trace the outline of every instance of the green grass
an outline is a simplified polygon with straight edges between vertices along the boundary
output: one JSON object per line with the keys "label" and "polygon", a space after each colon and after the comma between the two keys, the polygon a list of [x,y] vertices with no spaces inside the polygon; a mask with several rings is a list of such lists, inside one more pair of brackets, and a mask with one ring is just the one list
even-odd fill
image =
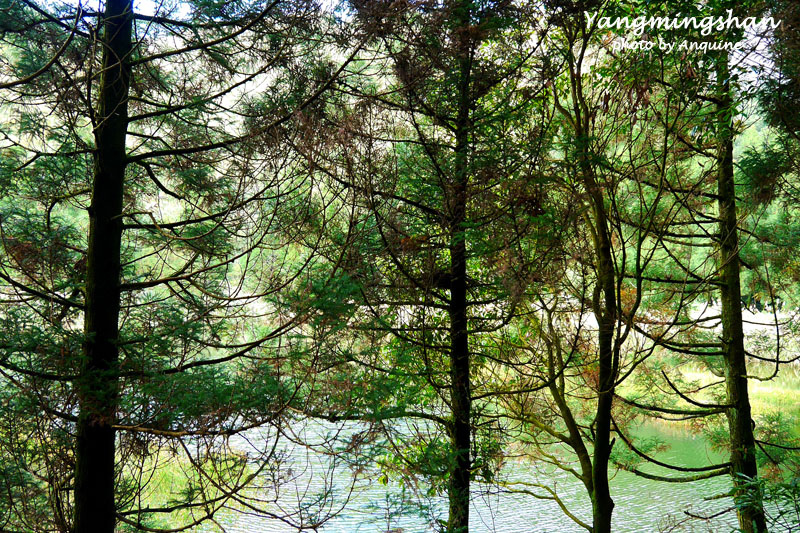
{"label": "green grass", "polygon": [[[800,366],[792,364],[781,367],[776,375],[770,379],[774,371],[774,366],[767,363],[757,362],[748,365],[748,371],[752,377],[748,384],[751,406],[755,415],[761,415],[773,412],[782,412],[788,415],[795,415],[800,413]],[[717,376],[697,365],[688,365],[682,369],[683,376],[702,385],[721,380]]]}

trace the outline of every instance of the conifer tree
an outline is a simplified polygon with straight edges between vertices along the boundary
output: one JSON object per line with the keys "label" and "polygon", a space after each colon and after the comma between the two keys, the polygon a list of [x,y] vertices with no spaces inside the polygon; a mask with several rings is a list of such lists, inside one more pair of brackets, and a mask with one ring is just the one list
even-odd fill
{"label": "conifer tree", "polygon": [[386,451],[379,463],[386,476],[403,479],[412,487],[422,477],[435,494],[447,493],[448,513],[442,527],[451,533],[468,531],[471,494],[476,482],[491,482],[502,460],[503,432],[498,423],[494,385],[502,380],[502,356],[492,335],[515,318],[524,289],[537,276],[533,261],[544,261],[541,245],[553,226],[543,208],[544,185],[536,171],[544,148],[541,97],[544,85],[532,67],[538,60],[541,27],[534,29],[532,5],[509,2],[458,1],[454,2],[353,2],[355,19],[362,31],[376,35],[359,63],[361,70],[341,80],[339,112],[319,119],[311,129],[319,136],[306,143],[309,164],[326,176],[331,190],[339,189],[353,219],[340,238],[353,250],[340,260],[352,286],[351,344],[340,341],[338,359],[331,368],[337,384],[348,383],[346,390],[332,391],[333,400],[317,407],[315,413],[335,420],[356,419],[370,422],[369,445]]}
{"label": "conifer tree", "polygon": [[[133,0],[108,0],[99,4],[45,6],[33,1],[0,2],[2,154],[0,215],[3,343],[0,370],[2,377],[3,529],[111,532],[120,524],[148,530],[193,528],[228,505],[241,505],[288,520],[289,513],[260,503],[275,497],[276,483],[263,485],[274,492],[251,501],[244,488],[258,480],[278,479],[279,457],[273,440],[304,382],[304,376],[283,374],[288,361],[298,355],[295,343],[280,340],[309,317],[308,300],[284,309],[279,292],[305,282],[315,253],[290,228],[320,220],[313,187],[277,140],[296,127],[298,117],[328,88],[337,74],[336,43],[326,38],[317,9],[312,2],[187,2],[160,5],[154,15],[137,12]],[[253,427],[264,427],[262,444],[249,450],[234,446],[228,437]],[[317,517],[293,514],[305,526]],[[163,475],[175,485],[158,486]]]}

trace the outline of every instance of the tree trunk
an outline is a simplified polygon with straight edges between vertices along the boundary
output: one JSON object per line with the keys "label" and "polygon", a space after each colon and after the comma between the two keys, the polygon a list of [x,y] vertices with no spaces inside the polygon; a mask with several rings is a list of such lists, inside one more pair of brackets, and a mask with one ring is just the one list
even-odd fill
{"label": "tree trunk", "polygon": [[77,426],[76,461],[74,498],[74,533],[113,533],[116,523],[114,490],[115,474],[115,436],[114,425],[118,390],[118,322],[120,307],[120,254],[121,250],[123,186],[126,163],[127,104],[130,79],[129,57],[132,49],[132,0],[107,0],[104,17],[103,50],[103,72],[101,76],[95,134],[96,144],[87,259],[84,361],[80,376],[76,384],[80,408]]}
{"label": "tree trunk", "polygon": [[[580,111],[587,108],[586,103],[581,99],[575,106],[576,136],[581,156],[579,161],[583,184],[591,203],[591,223],[588,224],[594,250],[596,281],[592,298],[592,310],[598,324],[598,358],[597,403],[594,424],[591,495],[593,514],[593,533],[610,533],[614,502],[611,496],[608,475],[608,469],[611,451],[614,443],[611,437],[612,411],[618,367],[614,336],[618,321],[616,280],[608,215],[601,186],[588,155],[590,151],[591,128],[588,116]],[[572,83],[577,88],[581,82],[580,76],[573,73]],[[581,122],[582,115],[585,122]]]}
{"label": "tree trunk", "polygon": [[610,456],[614,443],[611,437],[612,410],[618,371],[618,349],[615,345],[615,333],[618,321],[617,284],[612,247],[609,215],[606,207],[603,186],[598,180],[595,164],[591,159],[593,129],[594,125],[582,89],[581,63],[574,56],[568,55],[568,64],[573,101],[572,117],[563,107],[562,112],[573,124],[580,177],[590,202],[591,214],[587,216],[587,227],[591,236],[595,259],[596,282],[592,297],[592,311],[598,325],[598,350],[597,401],[593,431],[593,443],[591,473],[591,483],[584,482],[591,495],[593,518],[592,533],[610,533],[614,502],[611,496],[608,475]]}
{"label": "tree trunk", "polygon": [[[749,400],[741,305],[740,266],[733,159],[733,123],[727,58],[723,58],[718,71],[718,79],[722,80],[721,101],[718,107],[720,148],[718,158],[719,259],[720,265],[722,330],[723,350],[725,354],[725,374],[727,393],[727,402],[731,407],[726,410],[730,434],[731,454],[730,458],[734,487],[738,489],[742,483],[742,475],[754,481],[757,477],[757,468],[751,409]],[[738,510],[740,529],[745,533],[766,532],[766,520],[759,496],[754,503]]]}
{"label": "tree trunk", "polygon": [[[450,353],[451,400],[452,419],[451,440],[454,456],[452,464],[448,489],[449,506],[448,533],[469,533],[470,482],[471,406],[470,362],[467,313],[467,256],[465,228],[468,178],[468,166],[471,60],[471,47],[465,38],[465,44],[460,52],[459,65],[460,72],[458,113],[456,122],[455,173],[449,213],[450,219],[450,241],[451,279],[449,311],[451,348]],[[457,9],[456,16],[465,26],[468,20],[468,6],[462,5]]]}
{"label": "tree trunk", "polygon": [[591,183],[591,193],[594,200],[595,235],[594,240],[597,264],[597,283],[593,298],[593,310],[598,322],[598,395],[595,425],[592,477],[592,485],[593,529],[594,533],[610,533],[614,503],[611,497],[608,476],[608,465],[613,442],[611,438],[611,412],[613,404],[614,388],[617,373],[614,346],[614,333],[617,321],[616,288],[610,238],[608,232],[608,222],[598,184],[592,178]]}
{"label": "tree trunk", "polygon": [[449,506],[448,533],[467,533],[469,528],[470,478],[471,412],[470,361],[467,322],[466,249],[462,231],[452,234],[454,243],[451,247],[451,265],[452,273],[451,298],[449,311],[451,326],[451,347],[450,360],[452,420],[451,441],[454,455],[448,488]]}

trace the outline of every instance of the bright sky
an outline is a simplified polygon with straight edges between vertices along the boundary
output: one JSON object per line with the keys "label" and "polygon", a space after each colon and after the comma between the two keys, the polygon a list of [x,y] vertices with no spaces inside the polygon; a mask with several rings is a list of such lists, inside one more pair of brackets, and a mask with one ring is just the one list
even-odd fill
{"label": "bright sky", "polygon": [[[177,12],[179,14],[188,12],[188,6],[186,2],[182,0],[134,0],[134,7],[136,12],[145,15],[154,15],[157,11],[163,14],[174,6],[179,6]],[[61,0],[67,4],[77,5],[79,2],[85,6],[90,6],[99,9],[97,4],[103,4],[102,0]],[[332,9],[338,0],[321,0],[320,3],[325,10]]]}
{"label": "bright sky", "polygon": [[[153,15],[159,8],[165,4],[169,5],[184,4],[182,10],[180,7],[178,13],[182,11],[186,14],[186,3],[179,0],[134,0],[134,5],[136,12],[147,15]],[[321,0],[320,3],[325,10],[331,9],[336,4],[336,0]],[[163,13],[163,6],[161,10]]]}

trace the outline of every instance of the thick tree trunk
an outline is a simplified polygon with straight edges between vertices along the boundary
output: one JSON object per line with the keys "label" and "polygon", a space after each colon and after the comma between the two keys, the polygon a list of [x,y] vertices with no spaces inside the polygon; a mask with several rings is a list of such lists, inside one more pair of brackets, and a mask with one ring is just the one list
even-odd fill
{"label": "thick tree trunk", "polygon": [[[470,454],[471,440],[471,396],[469,344],[467,310],[467,253],[465,229],[468,177],[471,58],[471,48],[467,41],[459,59],[460,80],[458,113],[456,127],[455,166],[455,178],[450,198],[450,241],[451,279],[449,311],[451,348],[450,353],[451,400],[452,417],[451,442],[454,453],[448,489],[449,504],[448,533],[469,533],[470,480],[471,462]],[[461,6],[455,15],[466,24],[468,20],[468,7]]]}
{"label": "thick tree trunk", "polygon": [[[464,227],[466,200],[466,164],[456,164],[458,174],[454,197],[450,252],[451,260],[451,282],[449,311],[451,344],[450,355],[451,396],[452,421],[451,440],[454,456],[448,492],[449,496],[449,510],[448,533],[467,533],[469,528],[471,417],[471,400],[470,363],[467,312],[467,254]],[[456,154],[456,160],[467,158],[465,153]],[[466,150],[466,143],[459,142],[460,147]]]}
{"label": "thick tree trunk", "polygon": [[115,420],[118,386],[118,321],[120,309],[120,254],[121,250],[123,186],[126,163],[127,104],[131,71],[127,64],[132,47],[132,0],[107,0],[104,17],[103,50],[103,72],[101,77],[95,135],[96,147],[87,260],[84,362],[80,377],[76,385],[80,403],[77,432],[74,502],[74,533],[113,533],[116,523],[114,490],[115,472],[115,432],[112,426]]}
{"label": "thick tree trunk", "polygon": [[[733,159],[733,131],[729,83],[724,81],[721,93],[721,103],[718,108],[720,149],[718,159],[719,256],[720,264],[722,331],[723,350],[725,354],[725,374],[727,393],[727,403],[731,406],[726,412],[729,426],[731,451],[731,471],[735,488],[741,485],[743,475],[754,481],[757,477],[757,468],[751,410],[749,399],[741,306],[740,266]],[[738,514],[740,529],[745,533],[766,532],[765,514],[759,498],[755,498],[756,504],[741,508]],[[718,70],[719,80],[727,80],[729,75],[726,60]]]}
{"label": "thick tree trunk", "polygon": [[469,528],[470,479],[471,461],[470,456],[471,434],[471,408],[470,363],[467,326],[466,250],[462,232],[454,234],[455,243],[451,248],[451,261],[452,277],[450,311],[451,331],[451,347],[450,360],[452,420],[451,439],[454,455],[448,489],[449,505],[448,533],[467,533]]}

